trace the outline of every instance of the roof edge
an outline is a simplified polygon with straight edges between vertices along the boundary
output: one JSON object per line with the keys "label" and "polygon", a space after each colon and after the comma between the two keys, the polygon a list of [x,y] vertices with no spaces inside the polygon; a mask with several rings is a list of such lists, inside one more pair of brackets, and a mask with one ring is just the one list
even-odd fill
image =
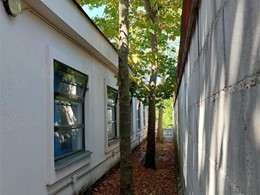
{"label": "roof edge", "polygon": [[190,46],[191,42],[191,39],[194,31],[198,16],[198,11],[200,6],[201,0],[184,0],[183,2],[183,6],[181,22],[181,38],[180,42],[178,58],[177,73],[177,89],[175,97],[174,104],[175,105],[178,95],[180,86],[182,79],[183,73],[185,69],[185,64]]}
{"label": "roof edge", "polygon": [[78,8],[85,16],[95,27],[102,35],[109,43],[115,50],[117,53],[118,51],[117,47],[116,49],[115,47],[111,42],[104,34],[100,29],[95,23],[88,15],[83,9],[81,5],[75,0],[72,0],[72,2],[74,2]]}

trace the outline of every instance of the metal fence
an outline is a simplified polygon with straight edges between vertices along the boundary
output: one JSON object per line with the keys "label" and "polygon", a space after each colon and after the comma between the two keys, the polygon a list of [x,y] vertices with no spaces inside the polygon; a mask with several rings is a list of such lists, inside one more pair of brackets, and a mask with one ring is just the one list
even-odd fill
{"label": "metal fence", "polygon": [[173,129],[163,129],[163,136],[166,137],[173,137]]}

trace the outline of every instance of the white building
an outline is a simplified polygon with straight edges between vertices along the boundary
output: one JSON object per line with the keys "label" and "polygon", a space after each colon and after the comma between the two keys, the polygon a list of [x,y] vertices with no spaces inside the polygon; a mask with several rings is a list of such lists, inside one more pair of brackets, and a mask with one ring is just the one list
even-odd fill
{"label": "white building", "polygon": [[[0,195],[7,195],[77,194],[85,190],[119,161],[119,135],[117,90],[116,79],[118,60],[117,52],[110,43],[82,10],[75,1],[67,0],[21,0],[21,10],[10,7],[11,11],[15,16],[9,15],[1,2],[0,7],[0,134]],[[147,112],[143,105],[136,100],[132,98],[132,147],[136,146],[146,137],[147,117]]]}

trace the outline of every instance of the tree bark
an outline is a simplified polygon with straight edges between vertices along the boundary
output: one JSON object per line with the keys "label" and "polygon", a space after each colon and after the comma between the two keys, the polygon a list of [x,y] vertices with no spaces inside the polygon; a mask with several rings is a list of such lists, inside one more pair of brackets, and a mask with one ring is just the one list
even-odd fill
{"label": "tree bark", "polygon": [[146,154],[144,167],[152,169],[156,169],[155,158],[156,149],[155,144],[155,110],[155,97],[154,92],[155,88],[151,87],[150,90],[149,94],[148,111],[149,112],[148,117],[148,130],[147,139]]}
{"label": "tree bark", "polygon": [[163,143],[163,112],[164,112],[162,107],[159,108],[158,118],[158,122],[157,137],[157,143]]}
{"label": "tree bark", "polygon": [[[157,78],[158,60],[157,62],[156,54],[158,53],[157,44],[157,37],[156,32],[150,35],[150,42],[153,55],[153,63],[151,69],[150,79],[149,84],[149,94],[148,107],[149,105],[148,112],[149,112],[148,119],[148,129],[147,142],[146,155],[145,162],[144,166],[147,168],[156,169],[155,158],[156,151],[155,142],[155,118],[156,114],[155,103],[156,103],[155,98],[155,93]],[[153,10],[150,0],[146,0],[144,1],[148,19],[152,19],[151,20],[156,26],[156,16],[157,12]]]}
{"label": "tree bark", "polygon": [[119,72],[118,74],[119,92],[120,120],[120,164],[121,176],[120,189],[120,193],[126,195],[133,195],[132,184],[132,164],[131,143],[130,133],[131,131],[130,111],[130,107],[129,84],[128,53],[128,33],[129,29],[128,18],[128,14],[129,4],[128,0],[120,0],[119,3]]}
{"label": "tree bark", "polygon": [[[161,99],[161,106],[163,106],[159,108],[158,119],[158,123],[157,138],[157,142],[159,143],[163,143],[164,139],[163,141],[163,114],[164,110],[163,105],[164,105],[164,101],[165,100]],[[163,85],[165,78],[164,74],[161,79],[161,82]]]}

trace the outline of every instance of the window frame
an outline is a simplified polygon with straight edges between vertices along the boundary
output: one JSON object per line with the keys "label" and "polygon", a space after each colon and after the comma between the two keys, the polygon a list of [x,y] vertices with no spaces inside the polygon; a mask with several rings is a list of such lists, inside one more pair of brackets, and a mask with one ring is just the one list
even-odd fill
{"label": "window frame", "polygon": [[[117,114],[118,114],[117,108],[118,102],[118,90],[114,89],[114,88],[107,85],[106,90],[106,126],[107,138],[108,146],[109,146],[115,143],[118,139],[118,127],[117,129],[118,122],[118,118]],[[108,109],[109,107],[112,108],[112,117],[115,116],[112,119],[114,125],[112,125],[112,129],[114,132],[114,136],[110,138],[109,135],[108,130],[109,126],[108,126],[110,121],[108,119]],[[109,98],[108,97],[109,91],[115,95],[115,99],[113,103],[109,102]]]}
{"label": "window frame", "polygon": [[[85,144],[85,100],[88,82],[88,75],[85,74],[55,59],[53,61],[53,83],[54,87],[53,91],[54,114],[55,112],[55,105],[56,105],[55,101],[66,102],[73,104],[73,103],[80,106],[80,110],[81,114],[80,113],[81,122],[80,124],[64,125],[55,125],[55,113],[54,116],[54,125],[53,123],[54,128],[53,131],[55,136],[55,133],[61,131],[65,131],[72,132],[73,129],[79,129],[81,130],[80,141],[81,147],[75,151],[67,152],[64,154],[59,155],[55,156],[55,152],[54,153],[54,156],[55,168],[63,168],[63,166],[72,163],[76,160],[79,160],[84,157],[88,156],[92,153],[88,151],[86,151]],[[67,73],[76,77],[84,80],[84,83],[82,89],[82,96],[71,94],[67,94],[64,92],[56,91],[55,88],[55,71],[62,71],[63,73]],[[55,151],[56,147],[55,144],[55,137],[54,139],[54,151]],[[78,139],[77,141],[76,139],[77,144],[79,143]],[[66,83],[72,85],[74,85],[71,83]],[[75,87],[78,84],[74,84]],[[71,144],[73,145],[73,140]]]}
{"label": "window frame", "polygon": [[139,132],[142,128],[141,123],[141,103],[142,102],[138,101],[137,101],[136,105],[137,103],[136,107],[137,115],[136,119],[137,123],[137,129]]}
{"label": "window frame", "polygon": [[133,122],[134,118],[134,112],[133,114],[134,110],[133,101],[133,97],[130,97],[130,103],[129,101],[130,105],[130,114],[131,128],[131,135],[133,135],[135,131],[134,124],[134,120]]}
{"label": "window frame", "polygon": [[147,127],[146,126],[146,110],[144,104],[143,106],[143,128]]}

